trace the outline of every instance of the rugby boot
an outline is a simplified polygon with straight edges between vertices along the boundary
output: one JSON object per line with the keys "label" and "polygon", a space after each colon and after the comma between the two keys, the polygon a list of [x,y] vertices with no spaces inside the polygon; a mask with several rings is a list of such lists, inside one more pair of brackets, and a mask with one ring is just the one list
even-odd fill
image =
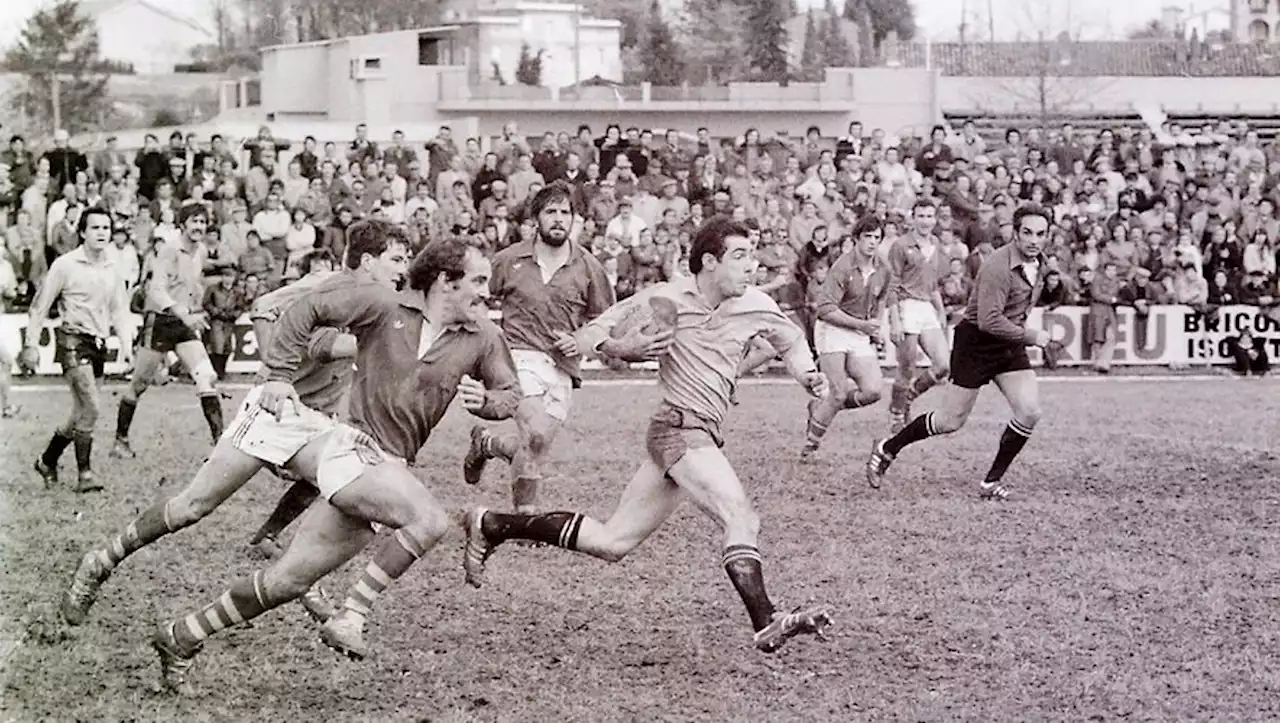
{"label": "rugby boot", "polygon": [[476,485],[480,483],[486,464],[490,457],[486,450],[486,444],[489,431],[478,424],[472,428],[470,434],[470,445],[464,460],[463,472],[465,482],[470,485]]}
{"label": "rugby boot", "polygon": [[990,501],[1007,501],[1010,497],[1010,491],[998,482],[980,482],[980,488],[979,495],[980,499]]}
{"label": "rugby boot", "polygon": [[483,508],[475,508],[466,514],[463,525],[466,537],[463,564],[466,582],[476,588],[480,588],[483,583],[484,567],[487,560],[493,552],[495,548],[484,535],[482,522],[487,510]]}
{"label": "rugby boot", "polygon": [[299,599],[299,603],[313,620],[323,624],[337,615],[338,611],[329,600],[323,588],[317,584],[311,588]]}
{"label": "rugby boot", "polygon": [[775,613],[771,622],[768,626],[756,632],[754,636],[754,643],[759,650],[766,653],[773,653],[783,646],[787,640],[801,634],[810,634],[825,640],[825,631],[832,623],[831,613],[824,607],[816,607],[802,611],[798,608],[790,613]]}
{"label": "rugby boot", "polygon": [[876,489],[880,488],[882,480],[895,458],[884,449],[885,440],[881,439],[874,442],[872,452],[866,464],[866,480],[871,487]]}
{"label": "rugby boot", "polygon": [[112,449],[109,455],[111,458],[122,459],[129,459],[136,458],[136,454],[132,449],[129,440],[117,437],[114,442]]}
{"label": "rugby boot", "polygon": [[110,577],[110,571],[103,567],[94,552],[90,552],[83,558],[74,575],[71,583],[63,594],[60,607],[61,616],[69,625],[77,626],[83,623],[95,601],[101,586]]}
{"label": "rugby boot", "polygon": [[344,609],[326,620],[321,627],[320,632],[322,642],[332,649],[354,660],[362,660],[368,655],[368,648],[363,638],[363,630],[364,622],[362,618]]}
{"label": "rugby boot", "polygon": [[58,484],[58,475],[56,467],[51,467],[45,464],[42,458],[38,457],[34,463],[33,468],[41,476],[45,488],[50,489]]}
{"label": "rugby boot", "polygon": [[78,473],[77,484],[73,487],[73,491],[77,493],[85,493],[105,490],[104,486],[96,480],[95,476],[92,471],[85,470]]}
{"label": "rugby boot", "polygon": [[151,637],[151,646],[158,655],[161,668],[160,686],[162,693],[169,693],[184,697],[195,697],[195,692],[187,680],[187,674],[201,646],[188,651],[183,650],[176,640],[173,627],[177,623],[159,624]]}

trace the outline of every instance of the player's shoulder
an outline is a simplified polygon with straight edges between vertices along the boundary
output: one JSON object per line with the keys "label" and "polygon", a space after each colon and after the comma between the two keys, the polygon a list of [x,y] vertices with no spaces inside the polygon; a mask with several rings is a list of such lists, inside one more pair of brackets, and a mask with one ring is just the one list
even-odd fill
{"label": "player's shoulder", "polygon": [[492,264],[495,268],[501,265],[508,265],[516,263],[518,260],[532,256],[532,246],[527,242],[522,241],[507,247],[497,252],[492,258]]}
{"label": "player's shoulder", "polygon": [[769,295],[757,287],[751,286],[737,301],[736,305],[741,312],[778,312],[779,308],[776,301]]}
{"label": "player's shoulder", "polygon": [[479,335],[480,339],[488,344],[494,343],[505,344],[505,337],[500,326],[493,320],[487,317],[473,322],[472,329],[475,333]]}

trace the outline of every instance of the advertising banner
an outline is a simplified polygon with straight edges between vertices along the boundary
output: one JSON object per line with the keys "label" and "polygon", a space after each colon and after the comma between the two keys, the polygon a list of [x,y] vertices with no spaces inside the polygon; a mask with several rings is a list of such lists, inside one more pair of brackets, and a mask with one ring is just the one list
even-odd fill
{"label": "advertising banner", "polygon": [[[1144,365],[1229,364],[1231,360],[1229,341],[1245,328],[1264,341],[1272,358],[1280,358],[1280,320],[1275,311],[1245,306],[1222,307],[1206,316],[1183,306],[1157,306],[1147,316],[1138,316],[1129,308],[1120,308],[1114,366]],[[1047,329],[1065,347],[1061,366],[1077,366],[1091,363],[1088,345],[1088,309],[1081,307],[1060,307],[1052,310],[1034,309],[1029,326]],[[243,374],[257,371],[258,348],[252,327],[246,316],[237,322],[232,356],[227,365],[228,373]],[[25,314],[0,315],[0,345],[14,353],[24,344],[27,334]],[[52,321],[40,336],[40,374],[57,375],[62,371],[53,359],[53,329],[57,323]],[[118,361],[119,340],[113,338],[108,341],[109,354],[106,370],[109,375],[126,371]],[[894,349],[887,343],[881,358],[886,366],[894,366]],[[590,360],[582,365],[587,371],[604,368],[598,361]],[[1033,349],[1032,360],[1038,363],[1039,351]]]}

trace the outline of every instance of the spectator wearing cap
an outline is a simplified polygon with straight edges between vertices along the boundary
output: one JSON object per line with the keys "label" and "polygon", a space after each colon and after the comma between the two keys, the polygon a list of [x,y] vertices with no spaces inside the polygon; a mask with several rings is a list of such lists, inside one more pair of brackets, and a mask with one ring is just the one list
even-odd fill
{"label": "spectator wearing cap", "polygon": [[612,181],[615,187],[615,193],[620,198],[630,197],[635,194],[639,179],[634,170],[630,156],[624,153],[618,155],[615,159],[613,168],[608,173],[606,178]]}

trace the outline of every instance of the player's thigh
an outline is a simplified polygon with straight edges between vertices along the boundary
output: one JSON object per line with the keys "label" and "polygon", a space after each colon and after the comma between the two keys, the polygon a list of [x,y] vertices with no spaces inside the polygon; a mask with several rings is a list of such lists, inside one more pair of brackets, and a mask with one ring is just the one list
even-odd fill
{"label": "player's thigh", "polygon": [[945,365],[949,364],[950,351],[945,330],[941,328],[928,328],[921,331],[919,337],[919,345],[934,366]]}
{"label": "player's thigh", "polygon": [[292,595],[299,595],[322,577],[353,558],[373,539],[374,533],[367,522],[349,514],[324,501],[317,501],[302,515],[295,535],[283,553],[264,573],[264,582],[273,598],[281,587]]}
{"label": "player's thigh", "polygon": [[827,378],[830,384],[833,395],[841,396],[849,390],[850,379],[847,370],[846,353],[838,352],[821,354],[818,358],[818,368]]}
{"label": "player's thigh", "polygon": [[645,460],[624,489],[613,513],[606,523],[611,538],[625,545],[627,549],[633,549],[646,539],[663,524],[684,498],[680,488],[652,461]]}
{"label": "player's thigh", "polygon": [[993,380],[1009,404],[1015,419],[1027,424],[1034,424],[1039,421],[1042,413],[1038,380],[1033,369],[1021,369],[1003,373],[996,376]]}
{"label": "player's thigh", "polygon": [[716,446],[700,446],[691,448],[666,472],[670,477],[691,500],[704,512],[725,527],[746,523],[754,524],[754,511],[736,472],[720,448]]}
{"label": "player's thigh", "polygon": [[212,364],[205,346],[198,340],[187,340],[179,343],[174,347],[174,351],[192,379],[198,383],[212,380],[204,378],[213,374]]}
{"label": "player's thigh", "polygon": [[133,377],[133,384],[149,384],[153,382],[164,361],[165,353],[148,347],[142,346],[136,350]]}
{"label": "player's thigh", "polygon": [[336,507],[349,515],[395,528],[400,528],[430,516],[443,515],[443,508],[421,481],[417,479],[403,462],[389,458],[377,464],[367,466],[358,476],[329,495],[329,501]]}
{"label": "player's thigh", "polygon": [[217,442],[208,459],[199,469],[189,485],[172,497],[175,512],[184,515],[203,516],[217,507],[252,479],[265,465],[263,461],[236,448],[230,439],[224,436]]}
{"label": "player's thigh", "polygon": [[861,392],[883,392],[884,377],[878,356],[863,354],[847,354],[845,362],[844,371]]}

